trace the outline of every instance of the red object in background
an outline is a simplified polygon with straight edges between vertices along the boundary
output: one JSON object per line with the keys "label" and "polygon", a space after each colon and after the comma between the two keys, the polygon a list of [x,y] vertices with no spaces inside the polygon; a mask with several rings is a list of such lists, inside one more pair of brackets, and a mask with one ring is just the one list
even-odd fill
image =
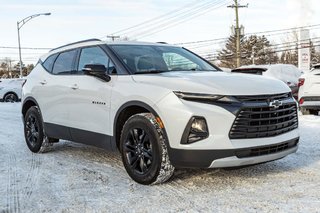
{"label": "red object in background", "polygon": [[298,88],[299,87],[300,87],[304,85],[305,79],[303,78],[299,78]]}
{"label": "red object in background", "polygon": [[299,105],[302,105],[304,103],[304,99],[302,97],[299,101]]}

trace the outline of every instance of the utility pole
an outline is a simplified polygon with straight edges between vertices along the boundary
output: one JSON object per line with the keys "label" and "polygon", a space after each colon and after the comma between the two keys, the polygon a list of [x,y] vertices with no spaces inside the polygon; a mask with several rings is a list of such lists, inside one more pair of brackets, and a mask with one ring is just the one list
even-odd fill
{"label": "utility pole", "polygon": [[108,35],[107,38],[111,38],[113,42],[114,41],[116,40],[114,39],[119,39],[121,37],[119,36]]}
{"label": "utility pole", "polygon": [[233,8],[235,9],[236,21],[236,25],[235,29],[236,35],[236,55],[237,67],[240,67],[241,65],[241,60],[240,43],[240,33],[239,20],[239,16],[238,9],[241,8],[246,8],[248,7],[248,3],[247,5],[240,5],[238,4],[238,0],[234,0],[234,4],[232,5],[226,6],[229,8]]}

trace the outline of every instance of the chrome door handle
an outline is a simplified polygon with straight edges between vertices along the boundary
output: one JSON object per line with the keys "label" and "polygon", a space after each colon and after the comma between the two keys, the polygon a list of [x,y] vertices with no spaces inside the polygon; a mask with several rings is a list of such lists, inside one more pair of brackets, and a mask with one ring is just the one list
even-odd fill
{"label": "chrome door handle", "polygon": [[75,90],[79,89],[78,85],[76,84],[75,84],[71,86],[71,89]]}
{"label": "chrome door handle", "polygon": [[41,83],[39,84],[44,85],[48,83],[46,82],[48,81],[44,80],[39,82]]}

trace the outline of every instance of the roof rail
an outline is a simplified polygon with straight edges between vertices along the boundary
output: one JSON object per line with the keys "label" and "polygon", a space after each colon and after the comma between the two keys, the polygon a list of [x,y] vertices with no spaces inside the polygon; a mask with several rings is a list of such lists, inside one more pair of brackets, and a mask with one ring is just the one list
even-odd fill
{"label": "roof rail", "polygon": [[98,41],[102,41],[99,39],[95,39],[94,37],[94,39],[80,40],[82,41],[75,42],[60,46],[56,48],[50,50],[49,52],[59,49],[65,47],[76,44],[85,43],[83,42]]}
{"label": "roof rail", "polygon": [[163,44],[169,44],[166,42],[158,42],[156,43]]}

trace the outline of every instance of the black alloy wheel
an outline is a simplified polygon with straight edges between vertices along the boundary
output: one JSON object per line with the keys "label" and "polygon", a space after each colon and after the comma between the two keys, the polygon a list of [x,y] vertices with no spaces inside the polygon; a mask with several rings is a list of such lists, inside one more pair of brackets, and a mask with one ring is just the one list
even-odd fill
{"label": "black alloy wheel", "polygon": [[153,158],[153,152],[152,145],[150,142],[150,138],[146,131],[140,128],[134,128],[129,131],[129,133],[127,136],[126,141],[124,145],[124,149],[125,155],[130,166],[135,172],[142,175],[147,173],[149,170],[152,164]]}
{"label": "black alloy wheel", "polygon": [[164,128],[160,126],[155,116],[150,113],[141,113],[132,116],[127,120],[122,129],[119,146],[124,166],[127,172],[132,179],[137,182],[145,185],[163,183],[167,181],[173,174],[175,168],[171,165],[168,154],[167,145],[167,140],[164,133]]}
{"label": "black alloy wheel", "polygon": [[43,126],[41,115],[37,107],[31,107],[27,112],[25,116],[24,124],[24,128],[25,140],[29,149],[33,152],[35,153],[39,152],[43,144],[44,139]]}

